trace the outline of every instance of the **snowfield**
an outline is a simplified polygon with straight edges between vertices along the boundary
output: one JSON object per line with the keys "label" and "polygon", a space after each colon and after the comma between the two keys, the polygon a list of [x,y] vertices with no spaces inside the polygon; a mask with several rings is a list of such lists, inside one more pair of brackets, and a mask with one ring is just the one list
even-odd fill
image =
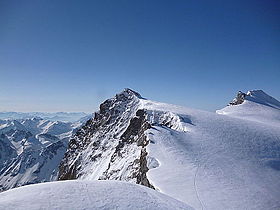
{"label": "snowfield", "polygon": [[[196,209],[280,209],[280,109],[275,106],[267,106],[264,101],[257,100],[255,96],[255,102],[246,100],[243,104],[235,106],[228,106],[217,114],[183,107],[140,99],[141,104],[140,108],[147,110],[149,120],[154,126],[145,132],[150,142],[148,146],[148,165],[150,169],[147,174],[149,180],[156,189],[170,196],[189,204]],[[167,121],[169,126],[164,126]]]}
{"label": "snowfield", "polygon": [[193,209],[185,204],[161,193],[143,186],[119,181],[78,181],[63,181],[46,183],[20,187],[18,188],[7,191],[0,194],[0,209],[7,210],[13,209],[22,210],[36,210],[40,209],[61,210],[67,210],[71,209],[76,210],[101,209],[163,209]]}

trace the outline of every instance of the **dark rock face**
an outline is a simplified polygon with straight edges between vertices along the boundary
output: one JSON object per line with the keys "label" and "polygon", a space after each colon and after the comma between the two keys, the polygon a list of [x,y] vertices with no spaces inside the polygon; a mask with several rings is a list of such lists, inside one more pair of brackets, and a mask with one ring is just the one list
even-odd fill
{"label": "dark rock face", "polygon": [[[113,163],[118,160],[122,158],[122,154],[124,154],[127,149],[127,146],[132,145],[130,144],[136,143],[141,149],[140,157],[136,159],[133,163],[131,167],[133,168],[133,172],[129,178],[134,179],[136,178],[136,183],[149,187],[154,189],[147,178],[146,174],[148,171],[146,156],[148,154],[145,147],[148,145],[148,141],[144,132],[152,126],[147,122],[145,117],[146,113],[144,110],[140,109],[136,112],[136,116],[131,119],[129,125],[125,131],[122,135],[120,139],[121,139],[119,143],[116,148],[115,153],[112,155],[110,163]],[[113,175],[115,171],[111,171],[110,164],[107,170],[103,173],[103,177],[99,179],[109,179]]]}
{"label": "dark rock face", "polygon": [[[144,131],[152,127],[151,126],[146,120],[145,117],[146,114],[144,110],[143,109],[139,109],[136,113],[136,117],[133,117],[130,121],[130,123],[128,127],[123,134],[122,133],[121,140],[124,142],[128,142],[128,143],[132,142],[136,142],[138,146],[140,146],[144,147],[147,145],[146,136],[144,135]],[[134,136],[137,136],[137,140],[135,140]]]}
{"label": "dark rock face", "polygon": [[248,96],[244,93],[240,91],[239,91],[236,97],[237,98],[235,98],[228,104],[229,106],[232,105],[238,105],[243,103],[245,99],[246,96]]}
{"label": "dark rock face", "polygon": [[70,141],[67,151],[59,167],[59,180],[74,179],[80,178],[106,180],[110,179],[130,181],[153,188],[146,176],[148,170],[146,158],[147,154],[146,149],[148,142],[144,132],[152,126],[147,122],[145,110],[139,109],[139,98],[142,98],[141,95],[129,89],[125,90],[111,99],[107,100],[101,104],[99,112],[95,113],[93,119],[91,119],[80,129],[77,132]]}
{"label": "dark rock face", "polygon": [[1,134],[0,137],[0,173],[1,175],[3,170],[4,171],[3,167],[11,162],[13,158],[15,158],[17,154],[13,148],[13,146],[9,141],[5,134]]}

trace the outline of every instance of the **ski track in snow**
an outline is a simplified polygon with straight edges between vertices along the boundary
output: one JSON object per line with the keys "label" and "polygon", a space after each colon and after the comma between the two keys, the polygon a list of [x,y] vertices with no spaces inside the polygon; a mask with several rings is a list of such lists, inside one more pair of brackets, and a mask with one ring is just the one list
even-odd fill
{"label": "ski track in snow", "polygon": [[195,173],[194,180],[193,178],[194,182],[194,186],[197,198],[201,206],[201,209],[204,210],[205,208],[203,203],[199,195],[197,184],[197,180],[196,182],[197,178],[198,172],[200,168],[200,166],[199,164]]}

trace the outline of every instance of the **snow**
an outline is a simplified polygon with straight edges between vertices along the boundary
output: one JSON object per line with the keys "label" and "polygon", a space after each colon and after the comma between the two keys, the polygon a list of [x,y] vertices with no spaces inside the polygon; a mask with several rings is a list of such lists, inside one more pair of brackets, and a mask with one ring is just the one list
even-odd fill
{"label": "snow", "polygon": [[248,91],[245,97],[245,99],[243,103],[239,105],[228,106],[220,110],[217,110],[216,113],[226,115],[240,119],[254,121],[267,124],[271,126],[274,126],[279,127],[280,125],[280,102],[278,101],[261,90],[251,90],[253,91]]}
{"label": "snow", "polygon": [[[130,120],[136,113],[139,102],[138,98],[126,91],[125,91],[108,100],[108,101],[112,101],[112,106],[107,108],[113,113],[110,117],[111,121],[107,124],[103,126],[100,126],[98,130],[92,134],[90,142],[77,157],[71,157],[68,164],[71,165],[79,161],[79,166],[77,167],[82,169],[76,173],[79,179],[89,180],[108,179],[123,180],[132,182],[136,182],[136,177],[132,176],[134,168],[133,164],[140,155],[142,149],[135,144],[136,143],[123,148],[121,157],[113,157],[116,151],[116,147],[118,146],[120,137],[127,128]],[[111,161],[115,158],[114,162]]]}
{"label": "snow", "polygon": [[265,93],[264,91],[260,90],[252,90],[247,92],[247,96],[245,98],[246,100],[251,101],[256,103],[261,104],[272,107],[273,108],[280,109],[280,102],[274,98]]}
{"label": "snow", "polygon": [[[79,163],[78,181],[57,182],[23,187],[5,192],[0,194],[0,203],[10,208],[14,206],[19,209],[35,209],[40,205],[53,209],[107,208],[134,209],[171,209],[186,208],[182,202],[196,209],[220,210],[225,209],[280,209],[280,109],[279,102],[262,91],[248,91],[243,103],[239,105],[228,106],[214,113],[147,100],[139,96],[128,101],[120,94],[112,99],[107,111],[112,112],[109,123],[93,132],[84,129],[85,136],[91,134],[89,145],[81,145],[80,151],[73,150],[74,157],[70,155],[67,164]],[[99,179],[109,179],[122,180],[136,183],[136,178],[132,176],[136,171],[133,164],[139,159],[142,147],[134,143],[124,145],[118,156],[114,156],[120,137],[128,127],[130,121],[139,109],[145,109],[146,119],[152,127],[144,132],[150,142],[146,147],[148,154],[146,158],[149,170],[147,174],[148,180],[157,190],[153,190],[130,183],[111,181],[89,181]],[[42,123],[40,127],[46,131],[53,127],[63,130],[64,126],[58,126],[51,123]],[[40,135],[39,142],[45,145],[53,139]],[[36,165],[27,172],[27,177],[34,172]],[[30,202],[35,195],[39,202]],[[42,169],[42,174],[49,174],[49,171]],[[182,201],[175,204],[172,198]],[[6,138],[2,140],[3,144],[9,142]],[[5,126],[3,121],[3,130],[9,127]]]}
{"label": "snow", "polygon": [[[226,209],[280,209],[280,136],[279,111],[276,101],[269,96],[265,96],[259,91],[251,91],[243,104],[224,108],[219,114],[147,100],[139,97],[125,104],[123,96],[120,101],[115,98],[108,100],[113,102],[108,108],[107,113],[116,113],[110,117],[121,120],[104,127],[99,127],[91,136],[90,131],[85,131],[86,136],[90,134],[91,142],[75,156],[70,156],[68,164],[74,163],[76,159],[80,159],[78,166],[78,179],[90,180],[101,179],[111,179],[128,181],[133,183],[137,181],[132,175],[138,171],[133,168],[133,163],[139,160],[141,149],[146,149],[148,153],[146,158],[148,170],[147,175],[148,181],[156,190],[183,202],[197,209],[211,209],[215,210]],[[149,140],[149,144],[142,147],[134,143],[130,144],[125,144],[116,160],[114,155],[119,139],[139,109],[145,110],[147,120],[152,127],[144,132]]]}
{"label": "snow", "polygon": [[30,119],[10,120],[2,120],[0,123],[0,191],[6,190],[11,188],[33,183],[49,181],[57,179],[58,167],[65,153],[69,139],[75,129],[83,123],[79,122],[72,123],[68,122],[61,122],[57,121],[55,122],[38,118],[34,118]]}
{"label": "snow", "polygon": [[267,124],[272,126],[276,126],[279,127],[280,125],[280,109],[276,109],[269,106],[253,102],[254,101],[245,100],[243,104],[232,106],[228,106],[220,110],[215,111],[219,114],[227,115],[231,117],[240,118],[240,119],[254,121]]}
{"label": "snow", "polygon": [[[279,171],[280,161],[280,141],[279,110],[266,105],[254,102],[247,102],[241,105],[228,107],[226,109],[243,106],[244,111],[239,117],[228,115],[224,115],[146,100],[141,100],[141,108],[146,109],[149,115],[148,119],[155,125],[145,132],[151,142],[148,146],[148,164],[151,157],[156,160],[156,164],[151,164],[150,169],[147,174],[149,180],[156,189],[170,196],[187,203],[197,209],[245,209],[280,209],[280,175]],[[169,126],[165,126],[157,115],[166,116],[167,112],[171,116]],[[255,106],[259,107],[262,111],[256,111]],[[244,116],[246,112],[250,114]]]}
{"label": "snow", "polygon": [[26,186],[0,193],[0,199],[1,209],[5,210],[14,209],[20,210],[55,209],[64,210],[73,209],[77,210],[98,209],[192,209],[191,207],[170,197],[156,191],[140,185],[117,181],[64,181],[45,183]]}

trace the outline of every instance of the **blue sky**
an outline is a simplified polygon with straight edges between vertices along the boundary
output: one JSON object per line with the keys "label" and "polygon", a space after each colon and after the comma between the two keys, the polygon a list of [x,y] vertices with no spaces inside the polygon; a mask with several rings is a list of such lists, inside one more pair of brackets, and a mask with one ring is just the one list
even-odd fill
{"label": "blue sky", "polygon": [[100,102],[127,87],[140,92],[145,98],[212,111],[226,105],[234,96],[238,90],[261,89],[280,100],[280,1],[274,0],[190,1],[186,0],[168,1],[161,0],[79,1],[56,1],[52,0],[8,1],[1,0],[0,5],[0,111],[82,111],[91,112],[96,110]]}

